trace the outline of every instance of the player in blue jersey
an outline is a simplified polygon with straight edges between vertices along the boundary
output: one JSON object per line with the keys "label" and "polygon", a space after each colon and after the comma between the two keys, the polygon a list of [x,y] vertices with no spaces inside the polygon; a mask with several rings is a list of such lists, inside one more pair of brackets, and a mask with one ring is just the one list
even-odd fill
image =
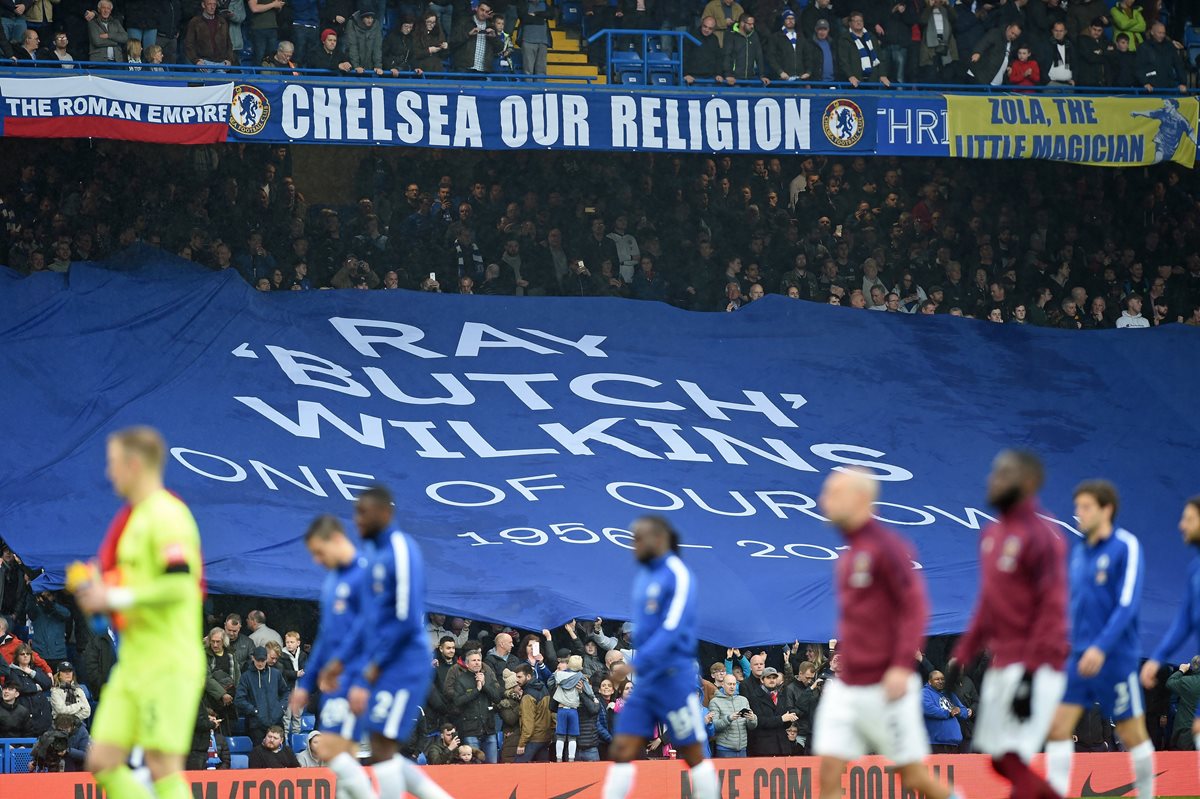
{"label": "player in blue jersey", "polygon": [[637,674],[634,689],[617,719],[616,734],[608,751],[615,762],[608,770],[602,794],[603,799],[626,799],[635,781],[633,761],[644,751],[656,724],[665,725],[671,741],[691,769],[692,793],[694,799],[719,799],[719,786],[716,771],[707,757],[707,735],[698,693],[696,614],[697,592],[696,580],[678,556],[679,536],[666,519],[645,516],[633,524],[635,556],[641,565],[635,580],[633,593],[634,655],[630,668]]}
{"label": "player in blue jersey", "polygon": [[305,535],[305,543],[316,563],[329,570],[321,592],[321,615],[318,635],[311,651],[305,672],[299,679],[291,697],[292,712],[298,716],[307,704],[311,693],[317,686],[322,690],[321,707],[318,723],[330,768],[337,776],[337,796],[341,799],[374,799],[375,795],[370,779],[356,757],[360,732],[358,718],[351,712],[347,695],[348,684],[341,676],[347,671],[357,671],[358,643],[364,618],[362,587],[365,583],[367,562],[347,536],[340,522],[334,516],[322,515],[314,520]]}
{"label": "player in blue jersey", "polygon": [[1067,663],[1067,687],[1051,728],[1046,747],[1047,780],[1060,796],[1068,795],[1074,746],[1072,735],[1083,713],[1098,701],[1104,715],[1114,720],[1117,733],[1131,757],[1138,799],[1154,799],[1154,748],[1146,729],[1142,691],[1137,678],[1140,647],[1138,620],[1143,585],[1144,557],[1138,538],[1113,523],[1120,503],[1115,487],[1106,480],[1089,480],[1078,486],[1074,494],[1075,514],[1084,539],[1076,543],[1069,558],[1070,621],[1072,650]]}
{"label": "player in blue jersey", "polygon": [[355,506],[355,523],[369,553],[364,595],[366,614],[360,641],[359,669],[346,671],[351,686],[348,695],[350,710],[359,717],[370,736],[373,770],[382,799],[400,799],[407,791],[420,799],[450,799],[449,795],[399,753],[400,744],[412,735],[431,680],[431,657],[425,625],[424,595],[425,581],[423,558],[415,542],[393,526],[394,503],[389,490],[375,485],[361,494]]}
{"label": "player in blue jersey", "polygon": [[[1200,647],[1200,552],[1196,552],[1189,564],[1183,602],[1170,628],[1151,657],[1142,667],[1142,684],[1148,689],[1155,687],[1159,669],[1185,641],[1190,634],[1196,635]],[[1179,525],[1185,542],[1195,548],[1200,550],[1200,495],[1189,499],[1184,508]],[[1193,723],[1192,731],[1197,748],[1200,752],[1200,714]]]}

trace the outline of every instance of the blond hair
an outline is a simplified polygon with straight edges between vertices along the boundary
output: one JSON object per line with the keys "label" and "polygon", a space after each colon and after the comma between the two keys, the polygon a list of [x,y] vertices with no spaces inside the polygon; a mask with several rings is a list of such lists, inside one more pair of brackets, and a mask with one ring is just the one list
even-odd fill
{"label": "blond hair", "polygon": [[164,439],[156,429],[148,426],[134,426],[111,433],[107,440],[118,443],[127,454],[136,455],[148,466],[161,471],[165,464],[166,446]]}

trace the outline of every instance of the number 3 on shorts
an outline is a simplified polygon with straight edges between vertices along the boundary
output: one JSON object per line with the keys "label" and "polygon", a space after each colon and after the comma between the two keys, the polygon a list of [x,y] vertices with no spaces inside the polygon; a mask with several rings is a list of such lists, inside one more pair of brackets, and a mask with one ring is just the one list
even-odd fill
{"label": "number 3 on shorts", "polygon": [[668,721],[671,727],[674,737],[681,739],[689,736],[693,732],[694,719],[694,715],[689,708],[685,707],[668,713]]}
{"label": "number 3 on shorts", "polygon": [[1116,692],[1116,699],[1113,712],[1114,717],[1120,716],[1128,711],[1131,701],[1131,697],[1128,683],[1122,682],[1116,684],[1114,688]]}

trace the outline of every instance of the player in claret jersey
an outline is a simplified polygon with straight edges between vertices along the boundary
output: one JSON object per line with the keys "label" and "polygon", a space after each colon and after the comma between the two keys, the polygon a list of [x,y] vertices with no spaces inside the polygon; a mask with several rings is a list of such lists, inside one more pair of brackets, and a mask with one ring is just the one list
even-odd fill
{"label": "player in claret jersey", "polygon": [[1040,515],[1036,495],[1043,483],[1043,468],[1036,456],[1025,451],[1005,450],[996,457],[988,482],[988,501],[1002,513],[999,521],[988,526],[980,539],[980,595],[969,630],[961,637],[947,671],[947,684],[956,684],[962,667],[986,648],[994,656],[982,685],[974,737],[975,747],[993,758],[993,768],[1012,783],[1012,799],[1057,799],[1058,793],[1028,766],[1033,755],[1041,750],[1065,687],[1064,663],[1068,652],[1066,610],[1067,579],[1064,541]]}
{"label": "player in claret jersey", "polygon": [[842,532],[851,547],[837,561],[840,679],[827,683],[818,706],[814,730],[816,753],[821,756],[821,799],[842,797],[842,777],[847,763],[874,751],[896,763],[905,788],[935,799],[954,797],[949,789],[933,780],[921,760],[930,753],[922,707],[921,682],[915,673],[916,653],[923,648],[928,609],[924,583],[915,568],[909,542],[872,519],[872,504],[878,497],[878,483],[864,472],[848,471],[831,473],[820,495],[820,512]]}

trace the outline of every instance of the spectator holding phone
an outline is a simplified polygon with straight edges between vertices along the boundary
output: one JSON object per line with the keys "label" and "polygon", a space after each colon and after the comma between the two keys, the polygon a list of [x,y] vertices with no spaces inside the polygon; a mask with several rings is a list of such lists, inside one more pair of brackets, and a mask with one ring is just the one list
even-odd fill
{"label": "spectator holding phone", "polygon": [[719,758],[746,758],[749,739],[749,732],[757,727],[758,719],[750,707],[749,700],[738,693],[738,683],[733,673],[726,673],[720,686],[709,704],[706,722],[713,724],[715,731],[715,756]]}

